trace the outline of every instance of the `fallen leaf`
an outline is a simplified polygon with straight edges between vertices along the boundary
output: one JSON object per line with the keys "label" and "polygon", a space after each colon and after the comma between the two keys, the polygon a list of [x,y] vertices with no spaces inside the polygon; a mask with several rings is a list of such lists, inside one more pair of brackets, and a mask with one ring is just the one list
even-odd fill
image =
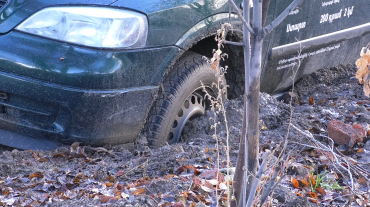
{"label": "fallen leaf", "polygon": [[224,183],[220,183],[219,186],[220,189],[223,190],[227,190],[227,185]]}
{"label": "fallen leaf", "polygon": [[304,180],[297,180],[301,183],[303,183],[301,184],[305,187],[309,187],[310,185],[310,183]]}
{"label": "fallen leaf", "polygon": [[123,174],[124,176],[124,171],[123,170],[119,170],[116,175],[118,177],[122,176]]}
{"label": "fallen leaf", "polygon": [[213,192],[215,189],[212,184],[207,181],[203,181],[205,182],[202,182],[201,189],[207,192]]}
{"label": "fallen leaf", "polygon": [[360,84],[364,84],[363,86],[364,94],[369,97],[370,93],[370,79],[368,66],[370,61],[370,51],[365,47],[363,48],[362,48],[360,56],[362,56],[356,61],[356,65],[358,69],[358,70],[356,73],[356,78],[359,80]]}
{"label": "fallen leaf", "polygon": [[299,188],[299,182],[293,177],[291,177],[291,182],[294,188]]}
{"label": "fallen leaf", "polygon": [[321,99],[318,103],[319,105],[320,103],[320,105],[324,103],[325,99]]}
{"label": "fallen leaf", "polygon": [[169,179],[170,178],[172,178],[176,175],[171,174],[169,175],[165,175],[165,177]]}
{"label": "fallen leaf", "polygon": [[109,201],[110,197],[109,196],[105,196],[103,194],[100,198],[100,202],[105,203],[107,203]]}
{"label": "fallen leaf", "polygon": [[317,199],[312,198],[308,197],[307,199],[312,202],[319,204],[319,201],[318,203]]}
{"label": "fallen leaf", "polygon": [[316,184],[315,180],[312,174],[310,174],[309,177],[310,180],[312,185],[315,186]]}
{"label": "fallen leaf", "polygon": [[167,207],[172,206],[172,203],[165,203],[160,206],[162,207]]}
{"label": "fallen leaf", "polygon": [[137,196],[138,195],[144,194],[146,191],[146,189],[142,188],[143,189],[139,189],[135,191],[134,191],[130,193]]}
{"label": "fallen leaf", "polygon": [[365,178],[361,177],[358,179],[358,183],[362,185],[366,185],[367,184],[367,180]]}
{"label": "fallen leaf", "polygon": [[106,187],[110,187],[113,186],[113,183],[105,183]]}
{"label": "fallen leaf", "polygon": [[41,158],[37,160],[40,162],[47,162],[49,161],[45,158]]}
{"label": "fallen leaf", "polygon": [[75,142],[72,144],[71,145],[72,148],[76,148],[79,147],[80,142]]}
{"label": "fallen leaf", "polygon": [[115,177],[111,175],[109,177],[109,181],[113,183],[115,181]]}
{"label": "fallen leaf", "polygon": [[199,198],[195,193],[191,192],[189,192],[188,195],[187,200],[192,201],[196,203],[199,202]]}
{"label": "fallen leaf", "polygon": [[209,148],[208,145],[205,149],[205,153],[208,153],[209,152]]}
{"label": "fallen leaf", "polygon": [[370,101],[368,100],[361,100],[356,103],[360,105],[366,104],[370,104]]}
{"label": "fallen leaf", "polygon": [[295,192],[297,196],[303,197],[303,195],[297,192]]}
{"label": "fallen leaf", "polygon": [[34,173],[30,175],[29,174],[29,179],[31,179],[35,177],[42,178],[44,177],[41,172],[38,172]]}
{"label": "fallen leaf", "polygon": [[193,202],[193,203],[189,205],[189,207],[193,207],[198,203]]}
{"label": "fallen leaf", "polygon": [[210,180],[207,181],[214,186],[218,184],[218,181],[214,179]]}
{"label": "fallen leaf", "polygon": [[312,95],[309,99],[309,105],[314,105],[314,100]]}
{"label": "fallen leaf", "polygon": [[324,196],[326,195],[326,191],[321,187],[317,187],[319,188],[316,188],[317,192]]}
{"label": "fallen leaf", "polygon": [[176,170],[176,174],[179,175],[183,172],[184,172],[185,168],[186,167],[182,166],[180,167]]}
{"label": "fallen leaf", "polygon": [[314,192],[309,191],[308,194],[310,197],[316,199],[317,198],[317,194]]}

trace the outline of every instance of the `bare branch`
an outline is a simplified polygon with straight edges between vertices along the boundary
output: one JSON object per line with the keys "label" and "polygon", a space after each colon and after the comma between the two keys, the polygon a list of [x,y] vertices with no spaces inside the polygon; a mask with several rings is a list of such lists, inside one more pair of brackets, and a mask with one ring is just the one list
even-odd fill
{"label": "bare branch", "polygon": [[244,25],[250,33],[254,35],[255,33],[254,31],[244,18],[242,14],[240,13],[239,9],[236,4],[235,4],[233,0],[228,0],[229,2],[237,13],[237,14],[239,18],[243,23]]}
{"label": "bare branch", "polygon": [[264,35],[266,35],[276,28],[289,14],[292,10],[296,8],[303,0],[295,0],[277,17],[274,21],[264,28]]}
{"label": "bare branch", "polygon": [[262,207],[262,205],[265,201],[267,198],[269,194],[273,189],[273,184],[274,184],[279,172],[280,172],[281,168],[280,166],[277,166],[274,171],[273,175],[268,184],[261,198],[260,204]]}
{"label": "bare branch", "polygon": [[264,154],[263,152],[263,160],[259,170],[258,171],[251,190],[248,198],[246,207],[248,207],[252,206],[252,205],[257,188],[260,181],[261,176],[265,169],[268,162],[269,152],[265,152]]}
{"label": "bare branch", "polygon": [[239,42],[227,41],[226,40],[222,43],[226,44],[238,46],[243,46],[245,45],[241,42]]}

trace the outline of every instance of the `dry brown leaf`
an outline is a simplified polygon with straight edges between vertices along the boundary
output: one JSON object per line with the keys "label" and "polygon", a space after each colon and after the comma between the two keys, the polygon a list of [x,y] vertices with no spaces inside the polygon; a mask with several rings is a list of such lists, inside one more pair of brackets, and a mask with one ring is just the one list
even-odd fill
{"label": "dry brown leaf", "polygon": [[363,55],[363,56],[359,58],[356,62],[356,67],[357,65],[358,71],[356,73],[356,77],[362,85],[363,81],[363,76],[369,72],[368,68],[369,60],[369,55]]}
{"label": "dry brown leaf", "polygon": [[44,177],[41,172],[38,172],[34,173],[30,175],[29,174],[29,179],[31,179],[35,177],[42,178]]}
{"label": "dry brown leaf", "polygon": [[213,55],[213,58],[211,58],[211,65],[212,69],[217,71],[218,70],[221,57],[222,51],[220,50],[216,50]]}
{"label": "dry brown leaf", "polygon": [[370,93],[370,79],[369,70],[367,74],[366,73],[363,79],[363,85],[364,83],[363,88],[365,96],[369,97]]}
{"label": "dry brown leaf", "polygon": [[192,202],[194,203],[190,204],[190,206],[188,207],[193,207],[198,203]]}
{"label": "dry brown leaf", "polygon": [[209,148],[208,145],[205,149],[205,153],[208,153],[209,152]]}
{"label": "dry brown leaf", "polygon": [[312,95],[309,99],[309,105],[314,105],[314,100]]}
{"label": "dry brown leaf", "polygon": [[367,180],[365,178],[361,177],[358,179],[358,183],[362,185],[366,185],[367,184]]}
{"label": "dry brown leaf", "polygon": [[317,194],[314,192],[309,191],[308,194],[310,197],[316,199],[317,198]]}
{"label": "dry brown leaf", "polygon": [[319,201],[318,203],[317,199],[312,198],[308,197],[307,199],[312,202],[319,204]]}
{"label": "dry brown leaf", "polygon": [[139,189],[135,191],[134,191],[130,193],[137,196],[138,195],[144,194],[146,191],[146,189],[142,188],[143,189]]}
{"label": "dry brown leaf", "polygon": [[179,175],[186,169],[184,168],[186,167],[182,166],[180,167],[176,170],[176,174]]}
{"label": "dry brown leaf", "polygon": [[37,160],[40,162],[48,162],[48,159],[44,158],[41,158]]}
{"label": "dry brown leaf", "polygon": [[356,78],[359,80],[360,84],[364,84],[363,88],[365,95],[369,97],[370,93],[370,87],[369,68],[368,68],[370,61],[370,50],[369,50],[365,47],[366,48],[362,48],[360,56],[362,56],[356,61],[356,65],[358,69],[358,70],[356,73]]}
{"label": "dry brown leaf", "polygon": [[297,196],[303,197],[303,195],[297,192],[295,192]]}
{"label": "dry brown leaf", "polygon": [[113,183],[115,181],[115,177],[111,175],[109,177],[109,181]]}
{"label": "dry brown leaf", "polygon": [[109,196],[105,196],[103,194],[100,198],[100,202],[105,203],[107,203],[109,201],[110,197]]}
{"label": "dry brown leaf", "polygon": [[321,187],[317,187],[319,188],[316,188],[317,192],[324,196],[326,195],[326,191]]}
{"label": "dry brown leaf", "polygon": [[64,158],[65,157],[63,153],[57,153],[53,155],[53,158],[58,158],[59,157]]}
{"label": "dry brown leaf", "polygon": [[113,183],[105,183],[106,187],[110,187],[114,185]]}
{"label": "dry brown leaf", "polygon": [[317,185],[316,184],[315,180],[313,176],[313,175],[310,174],[309,176],[309,180],[310,179],[313,186]]}
{"label": "dry brown leaf", "polygon": [[303,184],[304,187],[309,187],[310,185],[310,183],[305,180],[299,180],[299,182]]}
{"label": "dry brown leaf", "polygon": [[72,148],[76,148],[79,147],[80,142],[75,142],[72,144],[71,145]]}
{"label": "dry brown leaf", "polygon": [[320,105],[324,103],[325,99],[321,99],[318,103],[319,105],[320,103]]}
{"label": "dry brown leaf", "polygon": [[291,181],[294,188],[299,188],[299,184],[298,180],[297,180],[293,177],[291,177]]}
{"label": "dry brown leaf", "polygon": [[73,183],[80,183],[82,181],[80,179],[76,178],[74,178],[73,181]]}
{"label": "dry brown leaf", "polygon": [[172,178],[176,175],[170,174],[169,175],[165,175],[166,178]]}

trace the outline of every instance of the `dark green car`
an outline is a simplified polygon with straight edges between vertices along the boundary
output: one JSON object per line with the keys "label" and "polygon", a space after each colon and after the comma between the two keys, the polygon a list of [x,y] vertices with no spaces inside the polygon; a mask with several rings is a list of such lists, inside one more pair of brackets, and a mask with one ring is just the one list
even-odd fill
{"label": "dark green car", "polygon": [[[24,149],[33,148],[45,149],[54,147],[61,143],[69,144],[77,141],[84,144],[99,145],[132,142],[144,129],[150,145],[155,147],[179,141],[182,128],[189,118],[202,114],[207,106],[200,80],[210,93],[218,91],[211,84],[217,81],[214,71],[202,56],[211,56],[216,44],[214,36],[222,23],[231,23],[236,30],[227,37],[231,40],[239,42],[241,35],[237,32],[241,24],[235,14],[229,14],[228,0],[52,0],[0,0],[0,144]],[[289,89],[291,82],[289,69],[297,58],[303,58],[299,78],[321,68],[354,61],[361,46],[366,45],[369,40],[369,0],[306,0],[272,33],[265,39],[264,64],[261,90],[270,93],[279,93]],[[226,78],[230,87],[228,91],[230,98],[242,94],[242,49],[237,46],[226,46],[229,57],[225,62],[229,67]],[[272,0],[266,23],[272,21],[292,0]],[[303,48],[301,57],[297,57],[297,50]],[[234,0],[238,6],[242,0]]]}

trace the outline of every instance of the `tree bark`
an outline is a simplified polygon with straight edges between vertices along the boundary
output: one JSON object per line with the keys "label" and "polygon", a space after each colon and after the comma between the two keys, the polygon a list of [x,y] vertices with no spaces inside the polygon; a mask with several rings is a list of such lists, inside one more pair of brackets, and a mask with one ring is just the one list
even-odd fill
{"label": "tree bark", "polygon": [[[262,52],[262,45],[263,41],[262,30],[262,2],[258,0],[253,0],[253,19],[252,19],[254,30],[256,34],[252,39],[251,46],[251,67],[249,79],[249,90],[250,96],[248,100],[249,104],[247,134],[248,146],[248,171],[247,173],[248,177],[248,181],[247,186],[251,185],[255,182],[254,181],[257,169],[257,160],[259,148],[259,101],[260,83]],[[246,195],[249,195],[251,188],[247,187]]]}
{"label": "tree bark", "polygon": [[[237,159],[236,169],[243,169],[241,170],[236,170],[233,181],[234,191],[236,202],[231,203],[231,206],[236,207],[236,206],[240,207],[244,207],[246,204],[247,195],[246,192],[246,169],[248,165],[247,160],[248,160],[246,151],[248,147],[248,142],[246,141],[246,137],[248,122],[248,100],[249,93],[248,95],[249,89],[248,91],[249,86],[250,62],[250,34],[246,26],[243,26],[243,32],[244,54],[244,68],[245,66],[244,75],[245,80],[244,93],[244,108],[242,130],[242,135],[240,140],[239,149],[239,153]],[[250,8],[249,0],[244,0],[243,3],[244,4],[243,15],[246,22],[249,26]]]}

